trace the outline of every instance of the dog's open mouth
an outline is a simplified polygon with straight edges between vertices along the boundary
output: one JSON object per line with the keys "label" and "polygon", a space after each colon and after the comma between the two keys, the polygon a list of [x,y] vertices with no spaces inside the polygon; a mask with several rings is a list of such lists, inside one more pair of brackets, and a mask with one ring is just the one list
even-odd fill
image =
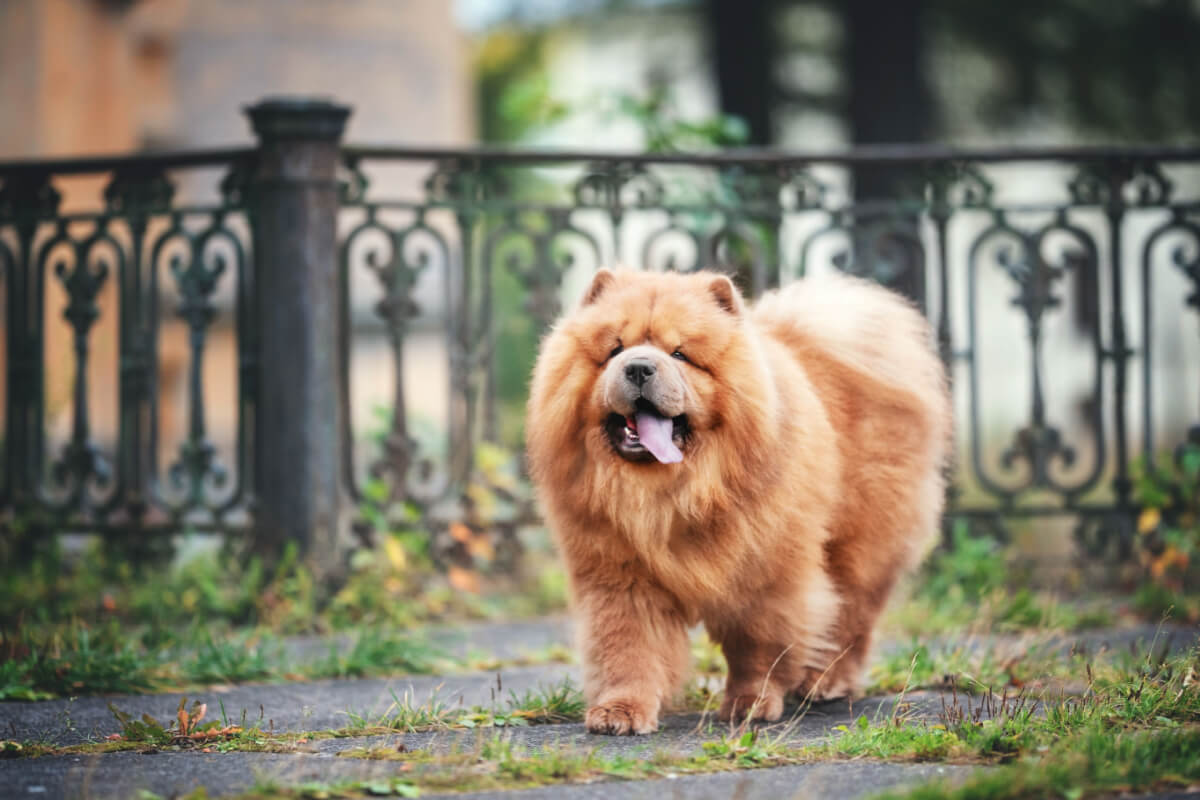
{"label": "dog's open mouth", "polygon": [[682,450],[689,432],[686,414],[673,417],[665,417],[649,402],[643,398],[636,401],[634,414],[630,417],[615,413],[610,414],[605,427],[614,450],[626,460],[635,461],[655,460],[663,464],[677,463],[683,460]]}

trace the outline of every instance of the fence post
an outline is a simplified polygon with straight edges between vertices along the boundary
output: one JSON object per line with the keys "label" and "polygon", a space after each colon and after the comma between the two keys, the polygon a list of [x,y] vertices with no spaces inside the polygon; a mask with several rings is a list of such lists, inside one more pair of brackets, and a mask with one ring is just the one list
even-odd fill
{"label": "fence post", "polygon": [[258,402],[254,430],[256,507],[254,549],[268,556],[278,555],[288,542],[296,542],[319,579],[335,578],[342,571],[349,526],[342,477],[342,409],[339,397],[340,364],[336,224],[339,201],[336,175],[341,138],[350,109],[319,98],[270,98],[246,109],[260,146],[249,202],[254,252],[254,325],[258,347]]}

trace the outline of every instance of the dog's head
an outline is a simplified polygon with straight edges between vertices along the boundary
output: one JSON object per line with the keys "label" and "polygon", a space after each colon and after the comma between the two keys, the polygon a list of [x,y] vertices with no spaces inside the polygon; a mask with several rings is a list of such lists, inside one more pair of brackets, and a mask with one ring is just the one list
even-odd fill
{"label": "dog's head", "polygon": [[[747,380],[744,369],[745,309],[741,295],[728,277],[717,273],[664,274],[599,270],[578,308],[553,335],[560,338],[542,357],[575,359],[571,379],[559,386],[535,384],[535,392],[580,392],[586,440],[590,450],[605,450],[624,461],[657,466],[685,462],[690,449],[722,420],[743,393],[738,381]],[[537,436],[539,399],[535,396],[527,433]]]}

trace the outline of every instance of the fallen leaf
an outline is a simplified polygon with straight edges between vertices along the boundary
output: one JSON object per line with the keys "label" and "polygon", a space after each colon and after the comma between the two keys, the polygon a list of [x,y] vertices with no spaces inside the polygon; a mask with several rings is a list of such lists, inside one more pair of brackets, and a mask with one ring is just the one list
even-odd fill
{"label": "fallen leaf", "polygon": [[481,533],[473,537],[467,544],[467,550],[470,555],[489,561],[494,558],[494,550],[490,537],[485,533]]}
{"label": "fallen leaf", "polygon": [[460,591],[476,594],[480,592],[480,579],[478,573],[453,565],[449,568],[447,577],[452,586]]}
{"label": "fallen leaf", "polygon": [[384,538],[383,548],[388,561],[392,569],[396,571],[402,571],[406,568],[407,557],[402,543],[397,539],[393,537]]}
{"label": "fallen leaf", "polygon": [[472,538],[473,534],[469,527],[461,523],[455,522],[450,524],[449,528],[449,532],[452,538],[461,543],[468,543]]}

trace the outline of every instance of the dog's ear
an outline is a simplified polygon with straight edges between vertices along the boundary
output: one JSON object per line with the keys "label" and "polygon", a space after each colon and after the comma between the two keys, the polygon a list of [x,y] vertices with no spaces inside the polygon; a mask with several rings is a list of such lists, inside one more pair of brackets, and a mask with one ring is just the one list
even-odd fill
{"label": "dog's ear", "polygon": [[589,305],[597,301],[604,292],[616,282],[616,275],[611,271],[605,268],[601,268],[596,273],[591,284],[585,293],[581,302],[583,306]]}
{"label": "dog's ear", "polygon": [[735,316],[742,316],[744,306],[741,294],[730,278],[724,275],[715,275],[709,285],[709,292],[723,310]]}

